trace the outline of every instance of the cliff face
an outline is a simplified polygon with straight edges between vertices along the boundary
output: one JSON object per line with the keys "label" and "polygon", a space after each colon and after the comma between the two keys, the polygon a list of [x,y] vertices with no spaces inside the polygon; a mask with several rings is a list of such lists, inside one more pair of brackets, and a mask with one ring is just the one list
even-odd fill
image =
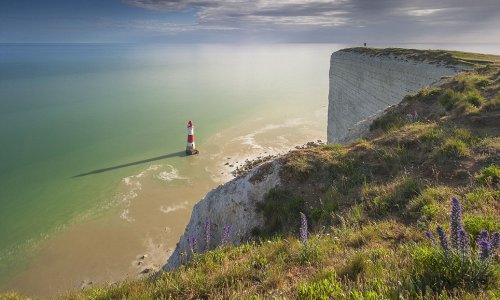
{"label": "cliff face", "polygon": [[207,248],[212,249],[221,245],[224,234],[224,227],[229,226],[230,231],[228,242],[234,245],[238,245],[251,237],[252,230],[257,227],[261,227],[264,221],[262,215],[257,213],[256,206],[272,188],[280,184],[279,172],[281,168],[278,160],[256,167],[244,176],[232,180],[209,192],[193,209],[190,220],[183,235],[180,239],[174,251],[162,269],[166,271],[177,268],[192,257],[191,246],[188,239],[195,239],[197,251],[203,252],[207,249],[206,240],[206,223],[210,222],[210,242]]}
{"label": "cliff face", "polygon": [[329,91],[328,124],[327,143],[346,143],[358,138],[367,132],[372,121],[383,113],[386,108],[392,105],[397,104],[409,93],[414,93],[424,88],[437,83],[443,77],[453,76],[465,69],[466,65],[455,65],[445,64],[439,61],[432,61],[409,55],[405,53],[374,53],[374,51],[363,51],[355,48],[340,50],[331,55],[329,79],[330,80]]}

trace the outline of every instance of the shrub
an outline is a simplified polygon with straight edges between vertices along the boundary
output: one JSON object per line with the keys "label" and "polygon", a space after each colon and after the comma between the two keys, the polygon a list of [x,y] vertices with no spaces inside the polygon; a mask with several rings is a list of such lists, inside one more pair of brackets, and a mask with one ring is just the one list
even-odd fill
{"label": "shrub", "polygon": [[480,259],[476,254],[470,255],[465,255],[457,251],[447,251],[437,248],[424,246],[416,247],[413,253],[412,279],[423,292],[428,288],[434,291],[440,291],[444,289],[462,288],[467,289],[476,289],[494,282],[494,275],[493,266],[490,262]]}
{"label": "shrub", "polygon": [[347,219],[350,224],[355,224],[359,223],[363,220],[364,212],[364,208],[362,205],[356,204],[350,209],[347,215]]}
{"label": "shrub", "polygon": [[437,217],[443,215],[444,211],[442,207],[438,203],[448,200],[448,195],[454,191],[448,187],[440,186],[437,187],[429,187],[422,191],[420,195],[411,199],[407,206],[408,216],[415,218],[421,218],[422,221],[429,221],[433,220]]}
{"label": "shrub", "polygon": [[478,92],[477,91],[473,91],[466,94],[465,95],[465,101],[469,104],[470,104],[476,108],[478,108],[485,102],[485,98]]}
{"label": "shrub", "polygon": [[446,89],[443,94],[439,96],[438,100],[443,107],[448,111],[454,109],[461,100],[460,99],[460,94],[451,89]]}
{"label": "shrub", "polygon": [[434,123],[433,125],[425,128],[424,129],[421,136],[419,138],[420,141],[425,142],[430,142],[432,143],[438,141],[442,139],[444,135],[444,131],[443,129],[439,127]]}
{"label": "shrub", "polygon": [[315,166],[313,161],[306,157],[298,156],[299,157],[294,157],[287,161],[285,165],[285,169],[291,173],[294,177],[300,181],[303,181],[309,178],[310,174],[315,170]]}
{"label": "shrub", "polygon": [[407,123],[406,119],[400,115],[395,113],[386,113],[386,114],[380,117],[373,121],[373,122],[370,126],[370,131],[377,130],[375,129],[380,129],[384,131],[385,132],[395,129],[397,129],[401,127]]}
{"label": "shrub", "polygon": [[496,252],[500,246],[500,236],[497,232],[493,233],[491,240],[488,233],[484,228],[480,233],[478,241],[478,246],[479,252],[470,251],[470,241],[467,233],[462,224],[462,207],[460,202],[457,198],[453,197],[451,199],[450,236],[449,240],[444,229],[440,226],[437,227],[437,232],[439,239],[439,248],[437,242],[432,233],[426,231],[426,236],[431,240],[434,246],[433,248],[422,246],[415,248],[413,255],[414,263],[412,269],[412,279],[423,292],[429,288],[435,291],[440,291],[444,289],[450,290],[455,288],[476,289],[482,286],[486,286],[496,281],[497,272],[495,270],[497,267],[492,260],[492,253]]}
{"label": "shrub", "polygon": [[331,220],[331,213],[337,211],[339,207],[339,206],[338,202],[333,200],[332,197],[333,192],[330,189],[326,194],[325,192],[326,199],[322,199],[322,203],[321,207],[317,207],[312,210],[310,214],[311,220],[316,223],[322,221],[327,222]]}
{"label": "shrub", "polygon": [[485,187],[478,187],[471,192],[466,194],[464,205],[465,207],[476,208],[480,208],[486,205],[490,205],[500,200],[500,190],[492,190]]}
{"label": "shrub", "polygon": [[437,158],[451,159],[469,156],[470,154],[470,150],[467,144],[461,140],[457,138],[452,137],[447,139],[442,146],[438,148],[438,153]]}
{"label": "shrub", "polygon": [[436,217],[440,211],[440,207],[434,204],[428,204],[430,205],[425,205],[421,208],[420,213],[422,217],[428,220],[432,220],[436,218]]}
{"label": "shrub", "polygon": [[446,89],[442,95],[438,99],[441,104],[445,109],[449,111],[454,109],[458,109],[461,111],[472,111],[476,110],[485,102],[485,98],[476,90],[474,89],[462,92],[455,91],[451,89]]}
{"label": "shrub", "polygon": [[494,165],[493,165],[483,169],[480,174],[479,173],[476,177],[481,183],[489,185],[496,184],[500,183],[500,168]]}
{"label": "shrub", "polygon": [[422,183],[418,179],[401,177],[387,185],[379,186],[367,186],[363,192],[366,198],[371,202],[370,205],[375,214],[383,215],[389,212],[398,210],[405,206],[412,198],[419,194],[423,187]]}
{"label": "shrub", "polygon": [[438,96],[440,92],[440,89],[435,87],[431,87],[429,88],[425,88],[419,91],[417,95],[420,99],[426,102],[434,101],[436,96]]}
{"label": "shrub", "polygon": [[453,130],[452,135],[455,138],[460,140],[468,145],[476,145],[480,140],[478,137],[473,134],[470,130],[463,128],[457,128]]}
{"label": "shrub", "polygon": [[475,215],[470,216],[466,216],[464,219],[464,228],[467,232],[473,236],[478,236],[483,229],[492,232],[498,230],[498,224],[494,217],[485,216],[487,217]]}

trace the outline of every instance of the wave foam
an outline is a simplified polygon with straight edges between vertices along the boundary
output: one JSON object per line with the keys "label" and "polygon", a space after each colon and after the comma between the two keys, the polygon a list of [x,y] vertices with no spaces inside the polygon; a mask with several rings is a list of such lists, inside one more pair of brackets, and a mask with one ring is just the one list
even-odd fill
{"label": "wave foam", "polygon": [[167,166],[171,169],[168,171],[164,171],[160,172],[157,176],[158,179],[168,182],[178,179],[177,180],[189,179],[186,177],[184,177],[179,175],[179,171],[172,166],[173,165],[169,165]]}
{"label": "wave foam", "polygon": [[130,214],[129,209],[125,209],[120,216],[120,218],[128,222],[134,222],[135,220],[134,218],[130,217],[129,212]]}
{"label": "wave foam", "polygon": [[253,132],[246,135],[235,138],[233,141],[241,141],[241,145],[248,145],[252,147],[252,149],[260,150],[265,149],[256,142],[256,136],[272,130],[283,128],[287,128],[296,127],[305,124],[304,120],[300,118],[296,118],[288,120],[284,123],[280,124],[269,124]]}
{"label": "wave foam", "polygon": [[168,207],[162,206],[160,207],[160,211],[164,213],[168,213],[182,209],[187,209],[187,206],[188,202],[186,201],[181,204],[170,206],[166,206]]}

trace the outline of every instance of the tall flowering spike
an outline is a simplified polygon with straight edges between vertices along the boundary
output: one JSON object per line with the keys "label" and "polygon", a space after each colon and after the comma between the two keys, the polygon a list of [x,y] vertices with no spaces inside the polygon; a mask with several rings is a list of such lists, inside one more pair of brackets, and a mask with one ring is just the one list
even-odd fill
{"label": "tall flowering spike", "polygon": [[190,249],[192,253],[197,253],[198,249],[197,251],[197,240],[194,236],[190,236],[189,238],[188,236],[188,242]]}
{"label": "tall flowering spike", "polygon": [[451,219],[450,234],[451,244],[452,248],[459,248],[459,239],[458,235],[459,231],[462,227],[462,207],[459,201],[456,197],[451,197],[451,203],[452,201],[451,210]]}
{"label": "tall flowering spike", "polygon": [[425,232],[425,234],[433,244],[435,247],[437,244],[436,240],[433,234],[429,231]]}
{"label": "tall flowering spike", "polygon": [[304,244],[307,242],[308,236],[307,219],[304,213],[300,212],[301,219],[300,234],[300,239],[303,244]]}
{"label": "tall flowering spike", "polygon": [[438,226],[436,231],[437,231],[438,236],[440,241],[440,244],[444,251],[445,250],[449,250],[448,239],[444,230],[441,226]]}
{"label": "tall flowering spike", "polygon": [[494,232],[492,235],[491,242],[490,240],[491,245],[491,249],[493,253],[494,252],[498,250],[500,250],[500,233],[498,232]]}
{"label": "tall flowering spike", "polygon": [[221,242],[222,245],[224,245],[228,243],[231,237],[232,230],[232,226],[230,225],[226,225],[223,230],[223,234]]}
{"label": "tall flowering spike", "polygon": [[491,250],[491,244],[487,241],[488,240],[480,239],[478,243],[479,249],[479,255],[482,260],[485,260],[489,258]]}
{"label": "tall flowering spike", "polygon": [[208,219],[205,224],[205,249],[207,252],[210,248],[211,232],[211,224],[210,219]]}
{"label": "tall flowering spike", "polygon": [[484,240],[488,241],[489,237],[489,232],[487,230],[483,229],[483,231],[482,229],[479,236],[479,240]]}
{"label": "tall flowering spike", "polygon": [[458,233],[459,247],[458,247],[460,251],[464,254],[467,254],[468,252],[470,241],[464,228],[460,228],[459,232]]}

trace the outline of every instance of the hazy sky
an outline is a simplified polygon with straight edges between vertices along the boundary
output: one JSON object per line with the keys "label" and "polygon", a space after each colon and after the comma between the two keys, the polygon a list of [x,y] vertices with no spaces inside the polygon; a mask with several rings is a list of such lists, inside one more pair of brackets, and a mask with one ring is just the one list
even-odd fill
{"label": "hazy sky", "polygon": [[260,0],[256,1],[186,0],[0,0],[0,42],[234,42],[239,43],[278,42],[399,43],[417,42],[430,43],[442,42],[467,43],[500,43],[500,0],[329,0]]}

